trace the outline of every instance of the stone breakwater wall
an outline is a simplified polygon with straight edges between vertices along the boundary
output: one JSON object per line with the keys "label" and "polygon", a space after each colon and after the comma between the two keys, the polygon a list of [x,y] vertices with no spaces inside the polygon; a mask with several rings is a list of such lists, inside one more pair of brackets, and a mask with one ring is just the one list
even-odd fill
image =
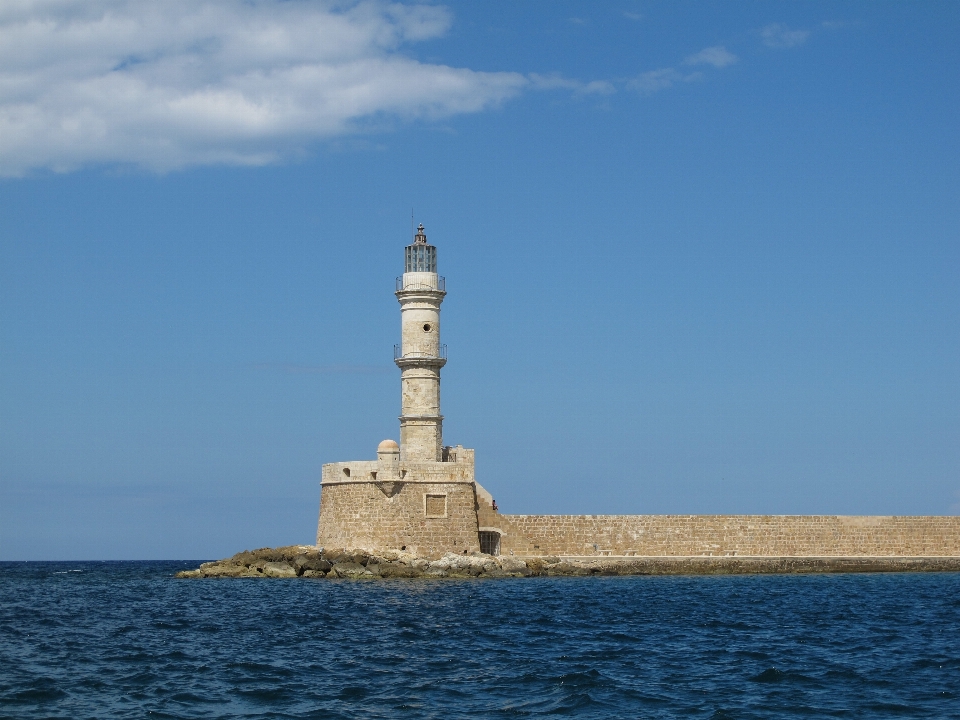
{"label": "stone breakwater wall", "polygon": [[825,516],[741,515],[504,515],[481,512],[480,526],[495,527],[501,532],[500,552],[505,555],[531,557],[548,555],[569,556],[750,556],[773,557],[895,557],[960,556],[960,516]]}
{"label": "stone breakwater wall", "polygon": [[339,549],[325,550],[309,546],[290,546],[276,549],[267,548],[239,553],[228,559],[202,564],[199,569],[176,573],[179,578],[252,578],[357,579],[575,576],[771,574],[877,572],[909,572],[960,571],[960,557],[618,557],[570,557],[548,556],[523,559],[511,556],[493,556],[480,553],[459,554],[449,553],[437,559],[424,558],[405,552],[372,553],[362,550]]}

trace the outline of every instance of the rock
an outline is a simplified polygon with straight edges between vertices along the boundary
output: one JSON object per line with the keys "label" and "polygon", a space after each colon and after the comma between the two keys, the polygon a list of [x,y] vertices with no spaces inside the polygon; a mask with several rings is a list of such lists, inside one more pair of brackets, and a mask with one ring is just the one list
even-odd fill
{"label": "rock", "polygon": [[350,560],[344,560],[337,563],[332,567],[340,571],[358,571],[365,570],[364,566],[358,562]]}
{"label": "rock", "polygon": [[370,559],[370,555],[363,551],[354,551],[350,557],[350,561],[357,563],[363,566],[365,566],[369,563]]}
{"label": "rock", "polygon": [[423,576],[423,572],[421,569],[397,563],[390,562],[379,565],[380,576],[384,578],[410,578]]}
{"label": "rock", "polygon": [[439,560],[429,562],[428,566],[432,569],[440,569],[447,570],[452,567],[459,568],[460,566],[460,556],[448,553]]}
{"label": "rock", "polygon": [[370,555],[362,550],[350,549],[325,551],[322,558],[334,565],[345,563],[354,563],[362,565],[366,565],[369,559]]}
{"label": "rock", "polygon": [[500,569],[496,561],[492,556],[479,554],[475,555],[460,555],[452,553],[446,553],[442,558],[429,564],[430,569],[443,570],[455,574],[477,576],[486,572],[492,572]]}
{"label": "rock", "polygon": [[284,557],[283,548],[260,548],[249,552],[256,558],[256,562],[280,562],[284,561]]}
{"label": "rock", "polygon": [[302,575],[307,571],[321,571],[325,573],[330,570],[332,564],[318,555],[313,555],[301,554],[296,557],[294,561],[294,565]]}
{"label": "rock", "polygon": [[519,559],[507,556],[501,556],[498,560],[498,564],[503,571],[507,573],[512,573],[529,574],[527,563]]}
{"label": "rock", "polygon": [[531,558],[526,561],[527,568],[532,576],[538,576],[546,574],[546,564],[539,558]]}
{"label": "rock", "polygon": [[[229,559],[202,564],[198,571],[184,571],[181,577],[270,577],[343,578],[486,577],[522,577],[545,574],[556,575],[583,575],[592,573],[619,574],[626,569],[609,563],[610,567],[595,562],[590,564],[562,562],[556,557],[522,559],[506,556],[496,557],[480,553],[466,555],[449,552],[438,559],[432,560],[403,551],[389,550],[377,554],[361,549],[332,549],[324,552],[311,546],[287,546],[279,548],[264,548],[238,553]],[[558,560],[547,564],[548,560]]]}
{"label": "rock", "polygon": [[289,578],[297,576],[297,571],[293,566],[285,562],[266,562],[263,568],[263,575],[267,577],[280,578]]}
{"label": "rock", "polygon": [[243,551],[243,552],[235,554],[230,560],[236,564],[240,565],[249,566],[256,563],[259,558],[251,551]]}
{"label": "rock", "polygon": [[314,548],[310,546],[304,546],[294,545],[275,548],[265,548],[253,552],[261,559],[270,562],[293,562],[298,555],[302,554],[306,551],[314,551]]}
{"label": "rock", "polygon": [[341,578],[349,578],[372,577],[372,573],[367,568],[356,562],[342,562],[334,565],[330,571],[333,576]]}
{"label": "rock", "polygon": [[558,575],[583,576],[591,574],[589,569],[585,567],[567,562],[561,562],[548,566],[547,575]]}
{"label": "rock", "polygon": [[344,552],[343,548],[325,548],[320,554],[322,558],[334,564]]}
{"label": "rock", "polygon": [[220,561],[218,562],[205,563],[200,566],[199,571],[202,577],[239,577],[244,575],[247,571],[246,566],[234,564],[230,561]]}
{"label": "rock", "polygon": [[517,577],[522,576],[518,573],[508,573],[503,571],[499,566],[495,565],[492,569],[484,569],[483,574],[484,577],[496,578],[511,577]]}
{"label": "rock", "polygon": [[600,567],[599,572],[600,575],[629,575],[633,574],[634,567],[628,562],[612,562],[610,563],[605,563]]}
{"label": "rock", "polygon": [[478,553],[468,555],[448,553],[439,558],[421,557],[409,552],[396,550],[324,549],[306,545],[292,545],[279,548],[262,548],[235,554],[232,558],[202,564],[198,570],[186,570],[176,573],[177,578],[218,577],[284,577],[329,578],[484,577],[619,575],[696,575],[764,573],[949,571],[960,571],[960,558],[916,558],[912,557],[868,558],[861,557],[815,558],[776,557],[744,558],[721,556],[688,557],[582,558],[578,560],[562,560],[556,556],[534,557],[522,559],[508,556],[494,557]]}

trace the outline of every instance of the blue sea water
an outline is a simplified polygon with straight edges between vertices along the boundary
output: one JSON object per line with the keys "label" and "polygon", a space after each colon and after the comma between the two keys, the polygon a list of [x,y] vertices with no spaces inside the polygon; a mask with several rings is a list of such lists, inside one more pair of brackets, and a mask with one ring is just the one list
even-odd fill
{"label": "blue sea water", "polygon": [[0,563],[0,718],[471,718],[561,715],[603,718],[960,718],[960,574],[895,574],[709,577],[542,578],[499,580],[176,580],[171,575],[195,562]]}

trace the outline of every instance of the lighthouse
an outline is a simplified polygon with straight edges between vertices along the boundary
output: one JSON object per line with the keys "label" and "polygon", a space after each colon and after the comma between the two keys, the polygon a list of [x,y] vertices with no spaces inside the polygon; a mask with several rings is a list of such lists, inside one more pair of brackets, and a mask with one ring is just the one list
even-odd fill
{"label": "lighthouse", "polygon": [[440,372],[446,363],[446,347],[440,339],[440,308],[446,294],[445,279],[438,274],[437,248],[429,243],[421,223],[411,244],[404,248],[403,274],[396,278],[395,293],[401,309],[401,341],[394,346],[393,357],[402,377],[398,443],[391,438],[379,442],[375,459],[323,464],[317,545],[330,548],[360,548],[375,551],[396,550],[438,556],[445,553],[498,552],[500,530],[482,526],[479,520],[492,518],[492,498],[475,480],[474,449],[444,445],[440,399]]}
{"label": "lighthouse", "polygon": [[403,275],[396,280],[396,296],[401,306],[401,341],[394,349],[394,359],[401,373],[400,462],[438,462],[442,460],[442,416],[440,412],[440,370],[446,362],[446,346],[440,342],[440,307],[445,295],[445,280],[437,273],[437,248],[428,243],[424,228],[420,223],[413,243],[405,248]]}

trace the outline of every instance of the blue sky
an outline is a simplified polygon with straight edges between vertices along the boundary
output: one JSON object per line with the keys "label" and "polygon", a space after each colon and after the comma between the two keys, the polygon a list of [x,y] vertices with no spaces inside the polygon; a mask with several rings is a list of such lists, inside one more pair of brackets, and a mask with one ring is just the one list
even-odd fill
{"label": "blue sky", "polygon": [[960,15],[956,3],[526,3],[415,5],[135,3],[17,3],[0,12],[0,559],[211,558],[252,547],[313,541],[322,462],[372,458],[379,440],[398,436],[399,372],[391,362],[400,320],[393,289],[414,213],[436,246],[449,293],[443,307],[445,442],[477,448],[478,479],[509,513],[739,513],[956,514],[960,508]]}

